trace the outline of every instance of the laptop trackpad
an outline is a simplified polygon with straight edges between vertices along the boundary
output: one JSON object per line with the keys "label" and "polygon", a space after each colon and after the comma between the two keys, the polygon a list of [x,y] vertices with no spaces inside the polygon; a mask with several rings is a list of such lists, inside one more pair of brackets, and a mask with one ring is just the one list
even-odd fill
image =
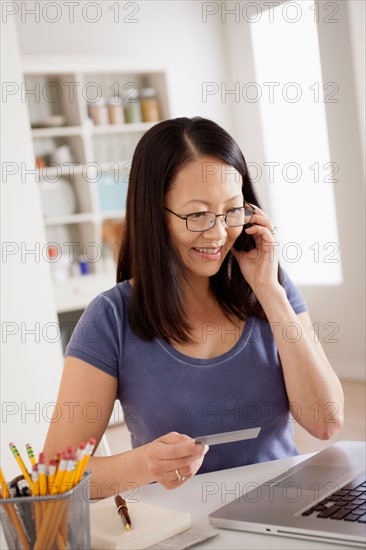
{"label": "laptop trackpad", "polygon": [[330,466],[320,466],[316,465],[312,466],[309,465],[277,481],[272,485],[275,487],[280,487],[292,485],[297,485],[304,489],[314,489],[313,484],[317,482],[321,484],[324,487],[326,483],[333,483],[346,474],[351,471],[350,468]]}

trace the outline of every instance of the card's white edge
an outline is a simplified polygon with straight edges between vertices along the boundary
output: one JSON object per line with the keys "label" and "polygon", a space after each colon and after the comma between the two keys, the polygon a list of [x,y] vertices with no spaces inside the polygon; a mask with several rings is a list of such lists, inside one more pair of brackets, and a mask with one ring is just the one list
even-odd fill
{"label": "card's white edge", "polygon": [[[239,441],[243,440],[254,439],[258,436],[261,430],[261,427],[254,427],[256,428],[251,428],[229,432],[223,432],[223,433],[201,436],[195,439],[196,442],[206,444],[210,446],[218,444],[222,444]],[[231,439],[227,439],[231,435],[234,437]]]}

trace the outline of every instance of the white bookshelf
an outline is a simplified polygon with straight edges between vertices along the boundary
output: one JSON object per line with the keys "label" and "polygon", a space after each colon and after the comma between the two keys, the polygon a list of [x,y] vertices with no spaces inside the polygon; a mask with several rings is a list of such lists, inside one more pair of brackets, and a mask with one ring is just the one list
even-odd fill
{"label": "white bookshelf", "polygon": [[[45,216],[44,220],[47,242],[58,242],[64,251],[64,243],[73,242],[75,261],[92,242],[102,253],[100,260],[88,264],[89,271],[88,275],[70,277],[61,282],[53,283],[58,313],[71,312],[85,308],[96,295],[115,284],[115,269],[107,255],[113,253],[108,250],[108,243],[103,243],[103,224],[109,220],[121,220],[124,215],[128,178],[133,151],[140,138],[156,122],[133,122],[121,124],[94,125],[88,113],[88,103],[93,91],[106,98],[122,94],[124,89],[152,87],[157,91],[161,120],[169,118],[169,111],[166,70],[144,60],[110,56],[24,56],[22,60],[24,80],[24,95],[28,105],[35,156],[46,164],[38,170],[41,189],[44,182],[55,182],[61,178],[66,180],[76,199],[76,209],[71,212]],[[55,150],[66,145],[72,157],[66,162],[51,161]],[[53,116],[64,117],[64,125],[44,127],[44,121]],[[106,199],[106,193],[113,189],[120,200]]]}

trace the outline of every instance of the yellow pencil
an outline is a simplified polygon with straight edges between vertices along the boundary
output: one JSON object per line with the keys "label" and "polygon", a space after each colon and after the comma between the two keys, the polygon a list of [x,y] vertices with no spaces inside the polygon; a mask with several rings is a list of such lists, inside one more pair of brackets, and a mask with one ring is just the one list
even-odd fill
{"label": "yellow pencil", "polygon": [[61,457],[59,465],[52,487],[50,487],[50,494],[55,494],[59,492],[61,492],[61,487],[63,479],[67,465],[68,459],[69,458],[67,454],[63,454]]}
{"label": "yellow pencil", "polygon": [[77,460],[78,460],[73,480],[75,485],[77,483],[79,479],[82,466],[82,462],[84,455],[85,457],[86,449],[86,444],[83,442],[81,442],[77,451]]}
{"label": "yellow pencil", "polygon": [[56,471],[56,461],[55,459],[51,459],[49,464],[48,473],[48,489],[54,483]]}
{"label": "yellow pencil", "polygon": [[12,452],[23,474],[23,475],[27,482],[30,489],[32,490],[33,486],[33,483],[31,478],[17,449],[13,442],[9,444],[9,445]]}
{"label": "yellow pencil", "polygon": [[63,478],[62,485],[63,485],[61,493],[68,491],[72,488],[72,479],[74,474],[76,463],[76,454],[72,454],[74,455],[71,455],[68,461],[64,477]]}
{"label": "yellow pencil", "polygon": [[39,496],[40,494],[40,485],[39,481],[38,468],[37,464],[32,467],[32,478],[33,486],[32,495],[35,496]]}
{"label": "yellow pencil", "polygon": [[62,452],[57,452],[54,458],[56,466],[56,470],[57,470],[61,457]]}
{"label": "yellow pencil", "polygon": [[[10,520],[13,524],[14,527],[17,532],[24,549],[27,550],[31,550],[27,536],[26,536],[19,518],[13,506],[9,504],[5,505],[4,506],[5,511],[8,515]],[[4,477],[1,468],[0,469],[1,494],[1,496],[5,498],[9,498],[10,494]]]}
{"label": "yellow pencil", "polygon": [[[40,486],[37,465],[33,465],[32,470],[32,476],[33,486],[32,495],[36,497],[40,495]],[[36,528],[36,533],[38,534],[40,530],[42,521],[42,506],[40,502],[34,502],[34,508]]]}
{"label": "yellow pencil", "polygon": [[28,442],[26,445],[26,449],[28,454],[28,456],[32,465],[33,466],[37,464],[32,447],[31,446]]}
{"label": "yellow pencil", "polygon": [[91,438],[87,444],[86,446],[85,453],[82,459],[80,465],[79,463],[78,468],[76,476],[76,483],[79,483],[83,475],[89,461],[91,455],[93,451],[96,441],[94,438]]}
{"label": "yellow pencil", "polygon": [[45,456],[43,452],[42,451],[39,455],[38,470],[39,479],[40,491],[40,495],[43,496],[47,495],[48,492],[47,487],[47,480],[46,471]]}
{"label": "yellow pencil", "polygon": [[81,442],[76,452],[76,462],[75,467],[72,478],[72,482],[73,486],[76,485],[76,481],[78,474],[78,469],[80,465],[81,467],[81,461],[83,457],[85,454],[86,446],[84,442]]}
{"label": "yellow pencil", "polygon": [[1,491],[4,497],[5,498],[9,498],[10,496],[9,490],[2,471],[0,467],[0,477],[1,487]]}

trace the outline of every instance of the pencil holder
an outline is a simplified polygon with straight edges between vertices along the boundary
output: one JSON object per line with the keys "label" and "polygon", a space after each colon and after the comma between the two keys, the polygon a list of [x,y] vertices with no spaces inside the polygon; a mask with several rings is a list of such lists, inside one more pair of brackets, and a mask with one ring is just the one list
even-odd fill
{"label": "pencil holder", "polygon": [[31,497],[20,497],[0,499],[0,517],[9,550],[31,550],[66,549],[79,550],[90,549],[90,524],[89,501],[89,487],[90,473],[86,472],[80,482],[72,489],[61,494]]}

